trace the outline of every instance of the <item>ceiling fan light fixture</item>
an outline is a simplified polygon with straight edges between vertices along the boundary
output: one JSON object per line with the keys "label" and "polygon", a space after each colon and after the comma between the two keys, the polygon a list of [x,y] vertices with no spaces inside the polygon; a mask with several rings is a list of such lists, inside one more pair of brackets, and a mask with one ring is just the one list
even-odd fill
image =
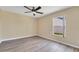
{"label": "ceiling fan light fixture", "polygon": [[26,6],[23,6],[26,8],[31,11],[31,12],[25,12],[27,13],[31,13],[32,12],[33,14],[34,16],[38,13],[39,14],[43,14],[43,12],[38,12],[38,9],[39,10],[43,7],[39,6],[36,8],[33,6],[32,9]]}
{"label": "ceiling fan light fixture", "polygon": [[37,14],[33,13],[34,16]]}

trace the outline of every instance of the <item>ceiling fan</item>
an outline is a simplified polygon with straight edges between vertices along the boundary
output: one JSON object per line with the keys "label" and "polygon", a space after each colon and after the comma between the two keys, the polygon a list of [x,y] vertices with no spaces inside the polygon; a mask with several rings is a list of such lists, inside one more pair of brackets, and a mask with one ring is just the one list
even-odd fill
{"label": "ceiling fan", "polygon": [[23,7],[27,8],[27,9],[31,11],[25,12],[26,13],[33,13],[34,16],[37,14],[35,13],[42,14],[44,13],[42,12],[37,11],[39,10],[43,7],[39,6],[37,8],[35,7],[30,8],[26,6]]}

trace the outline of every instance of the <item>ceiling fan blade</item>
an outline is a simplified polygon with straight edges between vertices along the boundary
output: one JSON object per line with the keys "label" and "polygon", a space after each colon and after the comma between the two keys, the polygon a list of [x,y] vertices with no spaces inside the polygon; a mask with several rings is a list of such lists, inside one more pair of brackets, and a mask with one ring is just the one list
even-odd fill
{"label": "ceiling fan blade", "polygon": [[42,8],[40,6],[36,8],[35,11],[39,10],[40,9]]}
{"label": "ceiling fan blade", "polygon": [[36,13],[43,14],[43,12],[37,12],[36,10]]}
{"label": "ceiling fan blade", "polygon": [[26,8],[30,10],[33,10],[29,8],[30,7],[24,6]]}
{"label": "ceiling fan blade", "polygon": [[27,11],[29,12],[24,12],[27,13],[31,13],[33,11]]}

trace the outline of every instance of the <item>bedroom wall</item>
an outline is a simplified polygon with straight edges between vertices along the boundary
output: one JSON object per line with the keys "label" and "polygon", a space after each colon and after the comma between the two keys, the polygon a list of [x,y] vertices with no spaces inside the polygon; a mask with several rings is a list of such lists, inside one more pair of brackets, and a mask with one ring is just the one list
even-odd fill
{"label": "bedroom wall", "polygon": [[18,14],[5,11],[0,10],[0,40],[8,40],[6,39],[10,40],[8,39],[16,38],[27,37],[36,35],[36,20],[32,18],[28,17],[27,16]]}
{"label": "bedroom wall", "polygon": [[[62,42],[62,43],[71,45],[77,47],[79,47],[79,7],[72,7],[72,8],[64,10],[57,12],[54,13],[38,19],[35,19],[28,17],[27,16],[14,13],[4,11],[0,10],[0,40],[5,40],[15,38],[27,37],[36,35],[37,34],[42,37],[50,39],[55,41]],[[52,33],[53,32],[52,29],[52,21],[53,17],[57,17],[55,16],[65,16],[66,18],[66,31],[65,36],[66,34],[65,38],[57,37],[53,36]]]}
{"label": "bedroom wall", "polygon": [[[38,19],[38,35],[42,37],[50,39],[56,41],[61,42],[65,44],[66,44],[79,48],[79,7],[71,7],[71,8],[64,10],[56,12],[52,14],[46,16]],[[57,37],[53,35],[52,34],[53,30],[52,32],[52,23],[53,17],[57,17],[55,16],[65,16],[66,18],[66,30],[65,37],[64,38],[58,37]]]}

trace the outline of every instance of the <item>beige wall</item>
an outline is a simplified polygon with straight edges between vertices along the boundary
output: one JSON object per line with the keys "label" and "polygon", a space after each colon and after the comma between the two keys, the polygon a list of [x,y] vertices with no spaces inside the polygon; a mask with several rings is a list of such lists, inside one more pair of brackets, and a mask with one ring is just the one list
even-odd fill
{"label": "beige wall", "polygon": [[6,39],[8,39],[20,37],[24,37],[25,36],[26,37],[36,35],[36,20],[32,18],[28,17],[27,16],[14,13],[12,13],[4,11],[0,11],[0,36],[1,40]]}
{"label": "beige wall", "polygon": [[[48,38],[52,40],[58,41],[63,43],[73,45],[71,46],[76,46],[77,47],[78,46],[79,48],[79,7],[72,7],[72,8],[61,11],[53,13],[53,14],[43,17],[38,20],[38,35],[43,37]],[[52,35],[52,21],[53,17],[55,17],[56,16],[65,16],[66,18],[66,31],[65,36],[66,34],[65,38],[56,37]]]}
{"label": "beige wall", "polygon": [[[22,15],[8,12],[4,11],[0,11],[0,40],[11,39],[12,38],[23,37],[26,36],[24,37],[33,36],[37,34],[40,36],[51,39],[52,40],[58,41],[63,43],[72,45],[73,46],[78,46],[79,48],[79,7],[72,7],[72,8],[65,10],[53,13],[53,14],[43,17],[39,19],[35,19]],[[65,38],[56,37],[52,35],[52,21],[53,17],[55,17],[56,16],[66,16],[66,31],[65,36],[66,34]]]}

